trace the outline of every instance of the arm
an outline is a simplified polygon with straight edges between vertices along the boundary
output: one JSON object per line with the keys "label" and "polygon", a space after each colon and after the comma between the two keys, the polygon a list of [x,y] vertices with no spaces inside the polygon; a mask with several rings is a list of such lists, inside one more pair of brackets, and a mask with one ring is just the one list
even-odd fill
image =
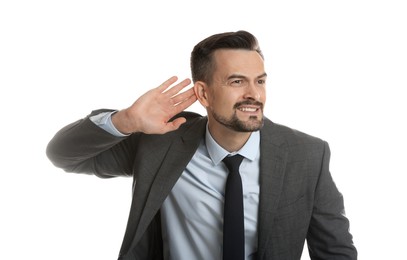
{"label": "arm", "polygon": [[130,161],[126,157],[132,154],[131,143],[137,139],[136,136],[129,138],[121,137],[117,137],[107,132],[93,123],[90,119],[90,117],[106,111],[107,110],[96,110],[86,117],[70,124],[58,131],[48,144],[46,153],[51,162],[57,167],[69,172],[94,174],[100,177],[106,177],[124,175],[130,175],[130,165],[125,161]]}
{"label": "arm", "polygon": [[131,106],[118,112],[111,118],[114,125],[121,133],[133,133],[127,137],[118,137],[110,134],[93,123],[89,117],[108,110],[100,110],[92,112],[89,116],[83,119],[77,121],[61,129],[48,144],[46,152],[48,157],[55,166],[63,169],[68,172],[85,173],[94,174],[100,177],[126,176],[131,174],[132,162],[139,138],[144,134],[163,134],[178,129],[180,125],[187,120],[181,117],[171,121],[170,119],[188,107],[197,100],[192,88],[180,94],[179,92],[184,88],[189,85],[190,80],[185,80],[169,88],[178,78],[172,77],[157,88],[151,90],[144,94]]}
{"label": "arm", "polygon": [[324,155],[321,167],[321,172],[315,192],[315,197],[314,206],[307,238],[307,242],[311,259],[326,259],[357,260],[357,252],[352,240],[352,236],[349,232],[349,222],[345,215],[343,198],[341,194],[338,190],[333,180],[329,171],[330,150],[328,144],[325,142]]}

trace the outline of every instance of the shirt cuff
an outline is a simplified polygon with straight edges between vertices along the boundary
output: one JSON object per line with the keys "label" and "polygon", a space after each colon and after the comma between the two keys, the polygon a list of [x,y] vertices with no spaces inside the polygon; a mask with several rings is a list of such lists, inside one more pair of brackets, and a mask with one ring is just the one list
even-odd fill
{"label": "shirt cuff", "polygon": [[103,112],[101,113],[90,117],[90,120],[94,123],[99,127],[111,134],[118,137],[124,137],[129,136],[129,135],[121,133],[121,132],[117,130],[115,126],[113,124],[111,118],[112,115],[118,111],[112,111],[110,112]]}

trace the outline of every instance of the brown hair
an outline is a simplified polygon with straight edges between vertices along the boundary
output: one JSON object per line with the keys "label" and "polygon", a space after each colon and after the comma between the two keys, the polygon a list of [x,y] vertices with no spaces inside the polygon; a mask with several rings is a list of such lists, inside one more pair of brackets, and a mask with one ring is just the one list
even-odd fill
{"label": "brown hair", "polygon": [[240,30],[236,32],[228,32],[212,35],[203,40],[196,45],[191,53],[190,63],[193,82],[200,81],[206,82],[207,84],[211,83],[213,72],[215,69],[215,65],[213,62],[213,53],[219,49],[240,49],[257,51],[264,60],[264,57],[261,51],[256,37],[247,31]]}

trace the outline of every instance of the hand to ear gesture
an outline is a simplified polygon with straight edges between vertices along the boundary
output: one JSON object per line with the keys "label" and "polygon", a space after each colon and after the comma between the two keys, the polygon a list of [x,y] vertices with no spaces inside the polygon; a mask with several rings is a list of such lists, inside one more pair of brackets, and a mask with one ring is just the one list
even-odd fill
{"label": "hand to ear gesture", "polygon": [[190,106],[197,100],[193,88],[190,88],[183,92],[180,91],[191,83],[191,79],[186,79],[171,87],[170,86],[176,82],[178,78],[174,76],[167,80],[158,87],[150,90],[136,100],[131,106],[116,113],[112,117],[112,121],[116,128],[121,132],[127,134],[135,132],[142,132],[148,134],[163,134],[178,129],[180,125],[184,123],[186,119],[181,117],[169,122],[170,119]]}

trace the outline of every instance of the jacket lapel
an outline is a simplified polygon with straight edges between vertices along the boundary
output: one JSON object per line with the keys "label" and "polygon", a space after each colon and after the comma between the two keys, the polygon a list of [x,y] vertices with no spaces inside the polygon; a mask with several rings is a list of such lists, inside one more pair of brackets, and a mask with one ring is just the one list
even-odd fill
{"label": "jacket lapel", "polygon": [[135,237],[135,242],[139,239],[151,221],[159,210],[162,204],[181,175],[187,165],[195,153],[204,135],[206,123],[207,122],[206,118],[201,118],[196,122],[180,137],[176,137],[173,141],[168,150],[157,173],[154,181],[152,185],[146,202],[145,208],[141,217]]}
{"label": "jacket lapel", "polygon": [[265,125],[261,131],[261,140],[260,147],[261,151],[260,168],[260,194],[258,226],[258,259],[262,259],[264,253],[268,242],[271,236],[273,219],[278,205],[283,184],[288,152],[285,148],[285,141],[282,135],[276,131],[276,126],[271,121],[266,120]]}

